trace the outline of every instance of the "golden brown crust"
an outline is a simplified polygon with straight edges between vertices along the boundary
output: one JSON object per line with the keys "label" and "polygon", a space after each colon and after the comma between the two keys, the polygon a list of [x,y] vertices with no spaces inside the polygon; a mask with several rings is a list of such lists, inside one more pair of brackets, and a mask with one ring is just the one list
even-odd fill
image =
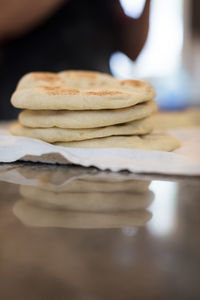
{"label": "golden brown crust", "polygon": [[120,91],[101,90],[98,91],[90,91],[86,92],[86,95],[102,96],[110,96],[121,95],[124,93]]}
{"label": "golden brown crust", "polygon": [[77,76],[79,77],[92,79],[96,79],[96,77],[101,73],[89,71],[64,71],[61,73],[69,77],[77,77]]}
{"label": "golden brown crust", "polygon": [[77,89],[72,89],[65,87],[48,87],[44,86],[46,87],[41,87],[41,89],[47,93],[49,95],[76,95],[80,93],[81,92]]}
{"label": "golden brown crust", "polygon": [[147,84],[146,83],[142,81],[136,80],[122,80],[121,82],[120,80],[120,85],[129,85],[135,88],[138,88],[143,86]]}
{"label": "golden brown crust", "polygon": [[46,81],[50,83],[53,83],[58,80],[58,76],[54,73],[46,72],[47,73],[41,72],[34,72],[36,73],[32,73],[32,75],[35,80],[39,80]]}

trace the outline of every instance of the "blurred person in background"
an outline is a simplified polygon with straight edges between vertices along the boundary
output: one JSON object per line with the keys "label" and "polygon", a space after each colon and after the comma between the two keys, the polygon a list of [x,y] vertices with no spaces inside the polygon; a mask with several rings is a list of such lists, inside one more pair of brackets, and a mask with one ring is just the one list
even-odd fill
{"label": "blurred person in background", "polygon": [[150,0],[146,0],[143,11],[140,17],[136,19],[126,16],[118,0],[30,0],[0,0],[0,101],[1,105],[0,110],[0,119],[7,119],[16,118],[18,112],[10,104],[10,97],[15,88],[18,81],[25,73],[36,71],[45,71],[56,72],[69,69],[75,69],[91,70],[105,72],[109,72],[109,59],[111,54],[116,51],[122,51],[133,60],[135,60],[143,47],[147,37],[149,21]]}

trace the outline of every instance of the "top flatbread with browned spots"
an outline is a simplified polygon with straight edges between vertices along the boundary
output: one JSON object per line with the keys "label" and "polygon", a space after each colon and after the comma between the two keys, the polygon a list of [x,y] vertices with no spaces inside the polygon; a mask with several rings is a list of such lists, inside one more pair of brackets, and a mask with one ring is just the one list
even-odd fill
{"label": "top flatbread with browned spots", "polygon": [[16,90],[12,96],[11,101],[14,106],[19,108],[35,110],[66,110],[87,110],[110,109],[115,109],[132,106],[138,103],[148,101],[153,99],[155,95],[153,88],[146,82],[135,80],[124,80],[120,81],[109,75],[96,72],[72,71],[67,71],[56,74],[52,73],[31,73],[24,76],[19,83]]}

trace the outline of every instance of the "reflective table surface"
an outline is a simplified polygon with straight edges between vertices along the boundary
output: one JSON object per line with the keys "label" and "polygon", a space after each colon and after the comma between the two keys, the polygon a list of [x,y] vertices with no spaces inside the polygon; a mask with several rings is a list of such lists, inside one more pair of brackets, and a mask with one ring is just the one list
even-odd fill
{"label": "reflective table surface", "polygon": [[59,299],[95,300],[170,299],[200,299],[200,177],[162,177],[158,175],[136,175],[125,172],[118,173],[102,172],[95,169],[69,166],[59,166],[23,163],[0,164],[0,299],[5,300],[13,299],[44,300]]}

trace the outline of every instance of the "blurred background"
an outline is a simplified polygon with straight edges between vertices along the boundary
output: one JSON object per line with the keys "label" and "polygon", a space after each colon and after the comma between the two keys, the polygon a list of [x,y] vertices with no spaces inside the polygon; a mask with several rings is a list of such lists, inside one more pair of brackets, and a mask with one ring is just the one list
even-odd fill
{"label": "blurred background", "polygon": [[[129,59],[124,53],[119,52],[115,53],[111,56],[110,63],[111,72],[116,76],[121,78],[134,77],[149,80],[155,88],[157,93],[157,101],[160,107],[164,109],[178,109],[190,106],[200,105],[200,12],[200,2],[197,0],[170,0],[166,1],[152,0],[151,4],[149,20],[149,30],[147,40],[140,54],[134,62]],[[142,11],[145,1],[143,0],[120,0],[126,14],[132,17],[139,17]]]}
{"label": "blurred background", "polygon": [[155,87],[157,95],[156,99],[161,109],[170,110],[182,109],[191,106],[200,106],[200,0],[170,0],[166,1],[154,0],[31,0],[0,0],[0,97],[1,105],[0,116],[1,120],[16,118],[18,110],[11,107],[10,97],[15,88],[18,81],[25,73],[35,71],[45,71],[54,72],[71,69],[95,70],[110,73],[119,78],[137,78],[149,81]]}

